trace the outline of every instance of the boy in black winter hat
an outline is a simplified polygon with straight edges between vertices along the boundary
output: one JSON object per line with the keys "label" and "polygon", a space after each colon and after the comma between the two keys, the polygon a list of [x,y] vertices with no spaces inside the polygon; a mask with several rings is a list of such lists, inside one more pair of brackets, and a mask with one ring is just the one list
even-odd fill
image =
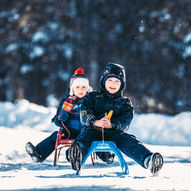
{"label": "boy in black winter hat", "polygon": [[[63,133],[62,139],[75,139],[80,133],[82,129],[82,125],[80,121],[80,108],[84,97],[87,93],[88,92],[92,90],[90,86],[89,85],[89,81],[86,74],[85,74],[83,69],[79,68],[78,68],[72,76],[71,76],[69,88],[69,93],[66,97],[62,98],[58,107],[57,112],[53,119],[52,118],[52,122],[54,122],[56,126],[61,127],[62,127],[62,135]],[[35,146],[30,142],[27,142],[25,147],[27,152],[35,162],[42,162],[54,151],[56,142],[57,136],[58,131],[55,131],[49,136],[43,140]],[[105,152],[103,153],[98,153],[98,155],[103,161],[108,163],[112,163],[113,161],[114,156],[109,152]]]}
{"label": "boy in black winter hat", "polygon": [[[102,131],[99,130],[104,129],[104,140],[109,141],[113,141],[120,150],[129,157],[136,161],[140,165],[145,168],[150,169],[151,173],[155,173],[159,171],[162,167],[163,163],[163,157],[158,153],[153,153],[149,150],[139,141],[138,141],[134,135],[129,134],[126,132],[132,120],[134,112],[134,109],[129,99],[123,96],[123,91],[126,84],[125,71],[122,65],[111,63],[106,66],[106,67],[100,79],[100,90],[98,91],[90,92],[84,99],[81,108],[81,121],[85,129],[75,140],[71,146],[69,150],[69,156],[73,170],[80,170],[81,166],[81,162],[83,158],[87,153],[92,141],[97,141],[102,140]],[[113,114],[110,121],[104,116],[111,110],[113,110]]]}

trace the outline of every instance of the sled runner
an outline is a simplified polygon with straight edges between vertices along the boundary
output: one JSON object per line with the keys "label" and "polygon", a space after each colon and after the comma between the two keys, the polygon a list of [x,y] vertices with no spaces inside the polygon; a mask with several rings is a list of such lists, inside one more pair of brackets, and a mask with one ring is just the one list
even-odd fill
{"label": "sled runner", "polygon": [[85,164],[88,157],[94,152],[99,152],[110,151],[115,153],[118,158],[118,160],[120,164],[121,168],[124,173],[125,174],[129,174],[128,166],[123,157],[121,152],[117,147],[115,143],[111,141],[93,141],[91,145],[87,154],[82,161],[81,165],[81,169],[79,170],[77,170],[76,175],[80,175],[80,173]]}
{"label": "sled runner", "polygon": [[[65,135],[63,134],[62,133],[62,128],[60,128],[58,134],[57,133],[57,138],[55,148],[54,162],[53,163],[55,167],[57,164],[57,160],[59,159],[60,153],[62,148],[67,147],[68,147],[73,143],[74,139],[63,139],[61,138]],[[62,146],[59,146],[60,145]]]}

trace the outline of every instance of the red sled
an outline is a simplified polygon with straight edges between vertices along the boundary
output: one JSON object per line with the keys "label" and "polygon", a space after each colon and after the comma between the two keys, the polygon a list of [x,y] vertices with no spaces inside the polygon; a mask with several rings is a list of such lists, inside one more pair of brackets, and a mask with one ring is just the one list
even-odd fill
{"label": "red sled", "polygon": [[[63,139],[61,138],[65,135],[62,132],[62,128],[60,128],[57,135],[57,141],[56,139],[55,149],[54,160],[53,165],[56,166],[61,152],[61,149],[65,147],[69,147],[74,141],[74,139]],[[93,165],[95,164],[94,161],[96,157],[96,153],[92,153],[91,156],[91,160]],[[65,126],[62,122],[63,127],[65,127]]]}

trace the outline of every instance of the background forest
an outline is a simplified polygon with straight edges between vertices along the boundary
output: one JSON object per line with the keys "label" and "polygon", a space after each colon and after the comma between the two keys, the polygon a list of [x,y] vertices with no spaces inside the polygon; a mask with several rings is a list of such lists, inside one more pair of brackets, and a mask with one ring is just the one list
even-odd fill
{"label": "background forest", "polygon": [[121,64],[125,67],[127,74],[127,87],[124,93],[131,98],[135,107],[136,113],[146,113],[151,112],[168,114],[173,115],[181,112],[190,110],[191,106],[191,16],[191,0],[136,0],[132,1],[122,0],[38,0],[1,0],[0,9],[0,101],[9,101],[14,102],[19,99],[26,99],[32,102],[46,106],[56,106],[57,101],[62,97],[66,95],[70,77],[76,68],[82,67],[88,75],[92,86],[95,90],[99,88],[99,78],[104,68],[108,62],[113,62]]}

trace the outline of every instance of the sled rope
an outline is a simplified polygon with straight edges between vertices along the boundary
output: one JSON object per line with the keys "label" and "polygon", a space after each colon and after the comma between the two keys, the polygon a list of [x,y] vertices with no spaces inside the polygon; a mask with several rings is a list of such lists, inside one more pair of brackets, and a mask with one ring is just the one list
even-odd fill
{"label": "sled rope", "polygon": [[69,139],[70,135],[70,131],[68,129],[64,124],[62,120],[61,123],[64,129],[67,131],[68,135],[67,139]]}

